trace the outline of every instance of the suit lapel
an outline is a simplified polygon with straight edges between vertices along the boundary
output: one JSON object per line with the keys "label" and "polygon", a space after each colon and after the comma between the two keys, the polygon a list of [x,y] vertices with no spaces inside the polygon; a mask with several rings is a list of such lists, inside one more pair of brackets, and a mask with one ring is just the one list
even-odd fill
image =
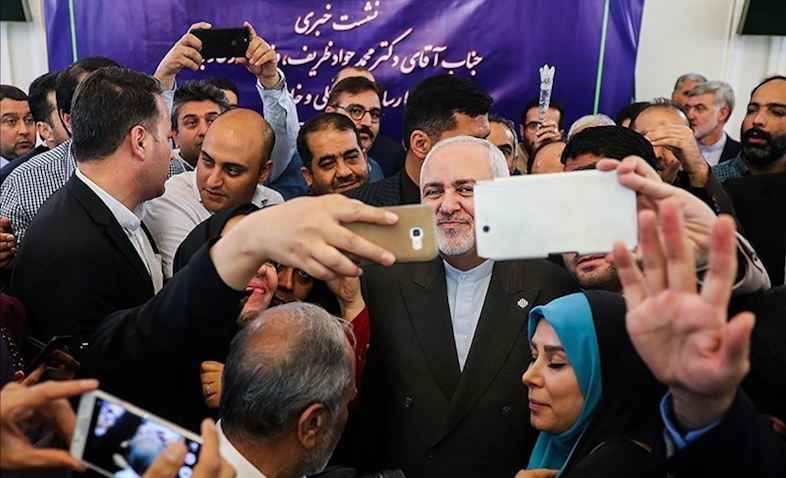
{"label": "suit lapel", "polygon": [[442,260],[438,258],[428,263],[413,264],[411,280],[401,281],[402,297],[408,297],[405,303],[409,317],[426,360],[436,380],[449,402],[453,396],[460,379],[460,371],[453,332]]}
{"label": "suit lapel", "polygon": [[149,283],[152,292],[152,281],[139,255],[127,236],[109,209],[95,193],[74,174],[65,185],[69,191],[82,205],[95,222],[105,230],[106,234],[115,244],[142,279]]}
{"label": "suit lapel", "polygon": [[492,276],[466,363],[451,404],[451,411],[439,434],[435,436],[435,443],[451,432],[478,402],[492,383],[507,360],[516,344],[524,333],[529,311],[535,303],[539,292],[538,288],[525,289],[523,280],[516,262],[499,262],[494,265]]}

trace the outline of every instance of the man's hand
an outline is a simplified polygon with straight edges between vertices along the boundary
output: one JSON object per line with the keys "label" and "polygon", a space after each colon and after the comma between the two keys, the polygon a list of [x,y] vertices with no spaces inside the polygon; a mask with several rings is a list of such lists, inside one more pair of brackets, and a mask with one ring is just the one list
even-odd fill
{"label": "man's hand", "polygon": [[681,164],[682,168],[690,177],[691,187],[705,187],[710,173],[709,165],[701,153],[691,128],[687,125],[669,124],[658,127],[646,135],[654,147],[660,146],[668,148],[672,151]]}
{"label": "man's hand", "polygon": [[736,272],[735,223],[729,215],[720,217],[712,229],[708,269],[700,294],[696,287],[695,263],[679,204],[668,199],[660,204],[660,225],[653,211],[642,211],[639,216],[639,233],[644,262],[643,275],[633,260],[631,253],[620,243],[615,244],[614,254],[627,305],[626,325],[636,350],[658,380],[671,389],[676,419],[682,427],[688,430],[700,429],[721,419],[731,406],[739,385],[749,369],[748,355],[754,315],[745,311],[727,323],[727,309]]}
{"label": "man's hand", "polygon": [[211,257],[218,273],[224,283],[236,290],[243,290],[260,265],[270,260],[302,269],[314,278],[328,280],[339,275],[360,276],[361,270],[344,252],[385,265],[391,265],[396,257],[390,252],[374,244],[343,227],[341,223],[364,222],[391,226],[399,219],[394,213],[367,205],[337,194],[317,197],[302,197],[291,200],[272,208],[266,208],[248,215],[210,249]]}
{"label": "man's hand", "polygon": [[35,468],[66,468],[84,472],[85,466],[64,450],[35,448],[22,430],[29,424],[40,423],[54,431],[68,443],[71,439],[76,421],[74,413],[70,405],[65,399],[98,388],[98,380],[81,380],[64,382],[48,382],[30,387],[12,383],[6,385],[0,393],[0,470],[15,470]]}
{"label": "man's hand", "polygon": [[327,280],[326,284],[331,292],[334,294],[340,305],[343,320],[351,321],[359,315],[365,307],[365,302],[361,293],[360,281],[358,277],[337,276],[337,277]]}
{"label": "man's hand", "polygon": [[514,478],[555,478],[558,474],[560,470],[540,469],[535,469],[531,470],[520,470]]}
{"label": "man's hand", "polygon": [[634,156],[629,156],[620,161],[604,159],[597,163],[597,169],[607,171],[616,169],[621,184],[637,192],[637,202],[639,211],[648,210],[657,213],[659,205],[662,201],[669,199],[675,201],[679,206],[685,219],[685,234],[694,252],[696,263],[703,266],[706,262],[710,243],[710,236],[712,229],[718,218],[712,210],[701,200],[687,191],[663,182],[658,173],[641,158]]}
{"label": "man's hand", "polygon": [[271,89],[277,85],[281,78],[278,72],[277,65],[277,55],[275,49],[267,42],[262,37],[258,36],[254,28],[247,20],[243,25],[248,28],[250,32],[250,39],[245,58],[237,58],[235,63],[245,64],[248,70],[256,76],[263,87],[267,89]]}
{"label": "man's hand", "polygon": [[16,245],[16,239],[9,217],[2,217],[0,220],[0,269],[4,269],[12,266],[14,262],[17,250]]}
{"label": "man's hand", "polygon": [[[201,431],[203,441],[196,465],[193,470],[192,478],[234,478],[236,474],[229,464],[224,461],[219,454],[219,442],[214,423],[211,419],[206,419],[202,422]],[[177,478],[178,471],[185,461],[187,449],[184,443],[174,443],[169,445],[148,469],[142,478]]]}
{"label": "man's hand", "polygon": [[533,152],[535,152],[545,143],[562,137],[562,133],[559,129],[558,124],[554,121],[548,120],[543,122],[536,133],[536,138],[533,144]]}
{"label": "man's hand", "polygon": [[202,41],[194,35],[189,32],[194,29],[211,29],[211,24],[204,22],[199,22],[190,26],[187,32],[178,40],[161,61],[156,70],[154,75],[162,84],[165,90],[173,90],[176,76],[184,66],[194,71],[198,70],[203,60],[200,51],[202,47]]}
{"label": "man's hand", "polygon": [[224,368],[224,364],[214,361],[203,361],[200,366],[200,372],[202,393],[205,398],[206,407],[216,410],[219,406],[222,388],[222,376]]}

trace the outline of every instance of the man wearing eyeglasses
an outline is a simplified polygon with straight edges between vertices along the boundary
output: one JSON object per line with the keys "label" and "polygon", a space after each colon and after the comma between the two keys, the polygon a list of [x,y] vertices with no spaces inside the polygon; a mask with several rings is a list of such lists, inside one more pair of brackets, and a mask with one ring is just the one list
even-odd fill
{"label": "man wearing eyeglasses", "polygon": [[527,103],[523,109],[520,130],[521,142],[518,149],[517,168],[523,174],[527,174],[527,166],[529,158],[534,158],[535,153],[541,145],[564,136],[562,125],[564,110],[561,104],[552,98],[544,123],[539,122],[539,98],[535,97]]}
{"label": "man wearing eyeglasses", "polygon": [[[363,77],[348,77],[338,82],[334,87],[329,96],[325,112],[334,112],[342,114],[350,118],[354,123],[360,135],[362,151],[367,154],[379,134],[381,120],[384,114],[381,107],[384,90],[380,84]],[[382,169],[378,163],[371,158],[368,158],[370,173],[370,182],[375,182],[384,178]]]}

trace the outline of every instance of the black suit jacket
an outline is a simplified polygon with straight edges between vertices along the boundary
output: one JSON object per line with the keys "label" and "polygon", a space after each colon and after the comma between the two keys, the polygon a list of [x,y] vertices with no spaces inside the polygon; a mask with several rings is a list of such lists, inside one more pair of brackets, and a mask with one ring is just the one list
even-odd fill
{"label": "black suit jacket", "polygon": [[125,233],[108,208],[92,190],[75,175],[44,203],[31,223],[25,241],[21,244],[11,280],[10,295],[18,297],[26,309],[33,335],[44,341],[55,335],[72,335],[74,345],[89,338],[95,331],[102,319],[114,311],[142,304],[154,294],[152,282],[142,261]]}
{"label": "black suit jacket", "polygon": [[741,143],[734,140],[726,134],[726,142],[723,149],[719,160],[719,164],[723,162],[734,158],[740,153],[741,149]]}
{"label": "black suit jacket", "polygon": [[206,245],[191,258],[187,266],[178,272],[157,295],[141,306],[116,312],[104,321],[95,335],[93,343],[78,372],[78,378],[99,378],[102,389],[182,426],[198,433],[201,420],[210,414],[203,400],[199,365],[206,360],[225,361],[231,341],[237,330],[236,318],[240,311],[240,301],[244,294],[225,285],[216,272]]}
{"label": "black suit jacket", "polygon": [[459,368],[448,301],[443,261],[439,257],[431,262],[396,265],[390,268],[366,267],[363,277],[371,323],[371,340],[361,399],[356,459],[360,472],[402,468],[408,478],[429,477],[511,477],[526,465],[538,433],[530,427],[526,388],[520,379],[531,359],[525,326],[530,308],[577,290],[564,270],[545,260],[496,262],[469,354],[463,372]]}
{"label": "black suit jacket", "polygon": [[404,172],[402,170],[397,173],[380,181],[347,191],[344,194],[350,198],[357,199],[367,204],[377,207],[385,207],[401,205],[402,201],[400,191],[400,185]]}
{"label": "black suit jacket", "polygon": [[369,157],[374,158],[381,167],[385,177],[391,176],[404,167],[406,156],[406,151],[400,143],[393,140],[384,135],[378,135],[368,153]]}
{"label": "black suit jacket", "polygon": [[724,184],[732,198],[739,222],[744,226],[746,235],[758,253],[768,272],[773,286],[784,284],[784,267],[786,251],[786,173],[773,173],[750,176],[728,180]]}

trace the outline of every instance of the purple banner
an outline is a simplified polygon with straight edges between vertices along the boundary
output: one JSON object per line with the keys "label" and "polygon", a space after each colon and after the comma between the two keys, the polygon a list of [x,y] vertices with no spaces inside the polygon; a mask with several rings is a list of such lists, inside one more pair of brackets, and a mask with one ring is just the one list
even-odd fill
{"label": "purple banner", "polygon": [[[204,20],[216,27],[241,26],[247,19],[262,37],[276,46],[302,121],[325,108],[325,91],[333,76],[345,65],[364,65],[385,87],[383,132],[394,138],[400,138],[402,106],[411,88],[427,76],[448,73],[471,77],[495,99],[494,112],[518,123],[524,103],[538,95],[538,68],[545,64],[557,66],[553,94],[566,108],[566,129],[577,117],[597,111],[612,116],[632,98],[636,55],[644,0],[588,1],[564,0],[476,0],[466,1],[380,0],[324,1],[236,0],[229,2],[204,2],[193,0],[139,0],[132,2],[77,0],[44,0],[50,69],[62,69],[75,59],[93,55],[109,56],[127,67],[152,74],[161,58],[192,23]],[[262,107],[253,86],[254,77],[230,59],[206,62],[199,73],[184,69],[178,81],[220,75],[234,80],[241,89],[241,105],[258,110]]]}

